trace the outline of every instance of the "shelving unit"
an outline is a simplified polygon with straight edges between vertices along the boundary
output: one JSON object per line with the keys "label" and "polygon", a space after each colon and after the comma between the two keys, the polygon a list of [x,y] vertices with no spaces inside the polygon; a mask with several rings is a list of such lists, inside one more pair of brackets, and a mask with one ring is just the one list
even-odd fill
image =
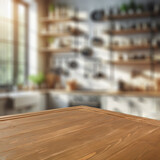
{"label": "shelving unit", "polygon": [[45,38],[52,37],[57,37],[55,38],[61,37],[65,37],[72,36],[72,34],[68,32],[64,33],[66,32],[62,33],[40,33],[40,36]]}
{"label": "shelving unit", "polygon": [[159,17],[160,15],[159,13],[143,12],[145,13],[136,13],[132,14],[120,15],[116,15],[106,16],[104,19],[104,21],[111,20],[119,20],[134,19],[142,18],[155,17]]}
{"label": "shelving unit", "polygon": [[[126,61],[111,61],[110,63],[114,64],[115,65],[144,65],[142,66],[146,65],[144,66],[149,65],[150,65],[151,61],[150,63],[150,60],[130,60]],[[160,63],[155,61],[154,64],[155,65],[156,65],[160,64]]]}
{"label": "shelving unit", "polygon": [[[77,39],[80,37],[84,37],[88,35],[82,30],[80,28],[78,24],[81,23],[85,23],[87,19],[79,17],[79,10],[76,8],[74,8],[72,16],[68,17],[63,13],[64,16],[58,16],[62,14],[62,10],[56,13],[57,16],[58,14],[57,18],[52,18],[49,16],[48,15],[48,10],[47,6],[49,6],[54,2],[48,1],[47,0],[48,4],[45,4],[46,8],[45,9],[45,13],[43,9],[43,12],[39,18],[40,27],[39,32],[39,40],[40,44],[42,47],[39,51],[43,56],[44,57],[42,61],[44,61],[45,69],[45,71],[43,72],[48,73],[50,70],[50,61],[52,54],[68,54],[69,57],[71,55],[68,53],[73,53],[72,56],[75,52],[75,57],[80,51],[75,47],[78,45]],[[53,46],[53,47],[50,45],[56,38],[61,38],[63,41],[63,38],[71,38],[71,40],[73,43],[73,45],[68,45],[68,42],[63,48],[61,44]],[[56,25],[59,27],[57,27],[60,32],[52,32],[52,25]],[[66,27],[63,27],[59,26],[62,24],[62,25],[66,25]],[[70,29],[69,26],[67,29],[68,24],[71,25]],[[74,22],[74,27],[72,27],[72,25]],[[63,33],[63,28],[64,28],[64,32]],[[60,55],[59,58],[60,60]],[[51,43],[50,42],[51,39]]]}
{"label": "shelving unit", "polygon": [[66,32],[62,33],[40,33],[40,36],[46,38],[51,37],[58,38],[63,37],[76,36],[84,36],[87,34],[81,31],[78,32],[72,32],[74,33],[70,32],[68,32],[64,33]]}
{"label": "shelving unit", "polygon": [[[113,30],[106,31],[103,33],[110,35],[110,44],[114,44],[112,43],[113,39],[113,36],[131,36],[139,34],[149,34],[150,36],[150,44],[146,45],[133,45],[127,46],[129,45],[123,46],[114,46],[112,45],[108,47],[104,47],[109,50],[110,50],[110,58],[111,58],[109,62],[111,66],[111,74],[112,80],[114,77],[114,66],[117,65],[130,65],[134,66],[139,65],[137,66],[144,65],[150,65],[151,77],[154,78],[154,71],[155,65],[160,64],[157,62],[155,62],[154,57],[154,53],[155,51],[160,49],[160,46],[156,45],[154,46],[152,45],[152,41],[154,37],[154,34],[159,32],[159,29],[151,29],[149,28],[144,30],[140,29],[141,30],[135,29],[129,29],[117,30],[119,31]],[[154,22],[154,17],[160,17],[160,13],[156,13],[144,12],[145,13],[138,14],[134,14],[118,15],[106,16],[103,21],[110,21],[112,27],[110,28],[113,28],[114,24],[115,21],[139,19],[144,18],[148,18],[150,21],[151,24],[153,20]],[[144,51],[144,50],[148,50],[150,59],[148,60],[139,60],[117,61],[113,61],[113,55],[114,51],[119,52],[123,52],[132,53],[135,51]]]}
{"label": "shelving unit", "polygon": [[151,33],[149,32],[158,33],[158,29],[151,30],[151,29],[140,30],[132,29],[125,29],[127,30],[123,30],[111,31],[113,30],[109,31],[108,31],[103,32],[107,34],[118,35],[128,35],[135,34],[133,35],[138,34],[145,34],[149,33],[147,34]]}
{"label": "shelving unit", "polygon": [[[50,37],[56,38],[67,37],[72,36],[76,37],[80,36],[84,36],[88,35],[84,32],[80,30],[75,28],[75,30],[69,32],[59,33],[50,33],[48,32],[44,33],[40,33],[40,37],[43,38],[52,38]],[[77,23],[80,22],[84,22],[87,20],[80,18],[76,17],[68,18],[52,19],[47,17],[41,19],[41,23],[45,23],[46,25],[46,26],[51,23],[56,23],[54,24],[58,23],[69,22],[73,22]],[[72,52],[77,52],[77,50],[76,49],[68,48],[51,49],[49,49],[51,48],[45,48],[41,49],[41,52],[46,52],[59,53],[64,52],[62,53],[67,52],[65,53]]]}
{"label": "shelving unit", "polygon": [[[155,13],[145,12],[143,13],[130,14],[122,15],[116,15],[106,16],[98,23],[110,21],[111,25],[111,30],[107,31],[104,31],[104,33],[109,35],[110,37],[110,44],[112,44],[108,47],[104,46],[96,46],[102,48],[105,50],[109,50],[110,52],[109,58],[110,60],[106,63],[109,63],[111,72],[110,71],[111,76],[111,80],[114,80],[114,69],[116,65],[127,66],[133,66],[141,68],[141,66],[145,66],[150,67],[151,73],[152,76],[154,73],[154,67],[155,65],[159,65],[159,63],[155,61],[154,54],[154,52],[160,50],[160,48],[157,44],[153,46],[146,41],[144,42],[146,43],[134,43],[130,42],[130,46],[128,41],[125,46],[118,45],[114,45],[116,46],[112,45],[117,43],[112,43],[114,38],[114,36],[129,36],[129,37],[140,34],[145,34],[150,37],[150,41],[154,38],[154,34],[158,33],[159,31],[158,26],[157,29],[150,29],[147,24],[142,28],[144,29],[135,29],[139,27],[132,25],[133,28],[129,29],[123,29],[127,27],[125,27],[124,26],[122,30],[112,30],[114,24],[120,22],[126,22],[130,20],[133,20],[145,18],[151,23],[154,21],[154,17],[156,18],[160,17],[160,13]],[[79,46],[79,42],[76,36],[85,36],[86,34],[87,33],[80,32],[78,33],[70,32],[54,33],[44,32],[39,34],[42,41],[46,42],[47,38],[52,38],[50,37],[59,38],[74,36],[73,40],[72,38],[73,43],[72,47],[57,48],[48,48],[47,43],[43,46],[45,47],[40,50],[41,54],[42,52],[46,55],[49,55],[59,53],[68,53],[73,52],[75,53],[75,57],[71,57],[74,58],[78,55],[79,51],[74,49],[77,47],[75,46]],[[66,17],[57,19],[53,19],[49,17],[45,17],[46,14],[40,17],[44,17],[39,19],[41,24],[46,26],[47,27],[51,24],[57,24],[61,23],[64,24],[72,22],[76,24],[75,26],[80,28],[79,26],[79,22],[86,22],[86,19],[80,18],[79,18],[77,13],[79,13],[77,9],[76,8],[74,12],[75,14],[74,16],[72,13],[72,17]],[[127,55],[128,57],[128,61],[123,61],[126,57],[121,60],[119,56],[119,61],[114,61],[114,54],[122,54],[123,57],[122,51],[125,54],[137,54],[132,57],[132,55]],[[142,58],[143,57],[138,55],[137,56],[138,52],[142,52],[143,50],[143,55],[145,51],[150,51],[146,53],[145,52],[144,59],[143,61]],[[57,63],[59,63],[58,61],[61,61],[61,56],[57,56],[58,58]],[[62,58],[62,62],[63,61],[68,61],[66,60]],[[68,32],[68,27],[67,29],[63,29]],[[100,70],[98,65],[97,70]],[[139,45],[141,44],[147,44],[145,45]],[[61,32],[61,26],[60,29],[58,28]],[[69,59],[70,57],[65,56]],[[138,58],[141,59],[141,60],[137,60]],[[102,63],[101,59],[99,62]],[[101,24],[105,24],[107,23],[103,23]],[[133,37],[134,38],[137,36]],[[154,44],[156,43],[151,43]]]}
{"label": "shelving unit", "polygon": [[[129,52],[134,51],[145,50],[149,50],[151,47],[148,45],[142,45],[144,46],[136,45],[138,46],[134,45],[132,46],[112,46],[109,48],[107,49],[111,49],[113,51],[125,51]],[[155,50],[156,50],[160,49],[160,47],[156,46],[152,46],[152,49]]]}
{"label": "shelving unit", "polygon": [[45,17],[41,19],[41,23],[59,23],[72,22],[86,22],[86,19],[78,18],[79,17],[66,18],[54,19],[47,17]]}
{"label": "shelving unit", "polygon": [[58,53],[67,53],[74,52],[78,52],[78,50],[77,49],[69,48],[61,48],[57,49],[47,48],[42,48],[40,51],[44,53],[49,53],[53,54]]}
{"label": "shelving unit", "polygon": [[47,17],[45,17],[41,19],[41,23],[58,23],[69,22],[73,20],[70,18],[65,18],[55,19]]}

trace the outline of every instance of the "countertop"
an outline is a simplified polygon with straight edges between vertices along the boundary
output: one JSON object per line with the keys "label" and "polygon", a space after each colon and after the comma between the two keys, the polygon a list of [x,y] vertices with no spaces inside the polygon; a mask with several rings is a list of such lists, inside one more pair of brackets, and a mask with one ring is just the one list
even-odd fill
{"label": "countertop", "polygon": [[143,97],[160,97],[160,92],[129,92],[125,91],[127,92],[113,91],[97,90],[76,90],[70,91],[63,89],[40,89],[42,90],[25,91],[9,92],[4,93],[0,93],[0,99],[5,99],[10,98],[16,96],[24,96],[25,94],[29,95],[30,94],[40,93],[41,94],[46,94],[53,93],[60,94],[77,95],[87,95],[104,96],[126,96]]}
{"label": "countertop", "polygon": [[160,156],[159,152],[160,148],[160,121],[152,120],[128,115],[82,106],[78,107],[73,107],[40,112],[12,116],[0,117],[0,159],[11,160],[15,159],[20,160],[95,160],[136,160],[159,160]]}
{"label": "countertop", "polygon": [[103,90],[105,91],[99,90],[88,90],[90,91],[84,90],[77,90],[73,91],[61,90],[45,90],[47,91],[43,90],[45,91],[42,90],[42,92],[51,93],[56,93],[71,94],[75,94],[90,95],[99,95],[106,96],[104,95],[108,96],[106,95],[111,96],[139,96],[137,97],[142,96],[148,97],[146,96],[153,97],[160,97],[160,92],[153,91],[151,92],[133,92],[135,91],[131,92],[127,91],[123,92],[119,91],[107,91]]}

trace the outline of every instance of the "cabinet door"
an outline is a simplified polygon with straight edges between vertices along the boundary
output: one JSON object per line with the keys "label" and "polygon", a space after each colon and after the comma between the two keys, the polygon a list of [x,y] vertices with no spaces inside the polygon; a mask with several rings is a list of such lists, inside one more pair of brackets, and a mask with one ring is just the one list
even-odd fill
{"label": "cabinet door", "polygon": [[39,94],[38,99],[38,103],[37,107],[38,111],[42,111],[47,109],[47,95],[45,94]]}
{"label": "cabinet door", "polygon": [[64,94],[60,94],[52,93],[49,95],[49,109],[63,108],[68,107],[69,107],[69,96]]}
{"label": "cabinet door", "polygon": [[141,105],[142,105],[140,99],[139,101],[139,97],[126,97],[126,100],[124,105],[128,108],[129,112],[129,114],[137,116],[142,116],[143,114],[143,109]]}
{"label": "cabinet door", "polygon": [[70,106],[79,106],[81,105],[93,107],[100,108],[100,96],[92,95],[71,95],[70,98]]}
{"label": "cabinet door", "polygon": [[113,111],[119,112],[122,113],[134,115],[138,116],[142,116],[142,111],[141,102],[140,104],[137,97],[120,96],[108,96],[102,99],[103,104],[103,108]]}
{"label": "cabinet door", "polygon": [[108,96],[106,100],[107,102],[107,109],[113,111],[123,113],[130,114],[130,111],[128,107],[125,102],[126,102],[126,97],[118,96]]}
{"label": "cabinet door", "polygon": [[147,117],[153,119],[160,120],[160,99],[155,97],[154,99],[154,103],[152,104],[150,108],[150,113],[149,111],[144,114],[144,117]]}
{"label": "cabinet door", "polygon": [[0,116],[6,115],[5,114],[6,100],[4,99],[0,99]]}
{"label": "cabinet door", "polygon": [[100,99],[101,110],[102,109],[107,110],[107,97],[106,96],[102,96]]}
{"label": "cabinet door", "polygon": [[156,108],[156,112],[159,113],[160,113],[160,98],[155,98]]}

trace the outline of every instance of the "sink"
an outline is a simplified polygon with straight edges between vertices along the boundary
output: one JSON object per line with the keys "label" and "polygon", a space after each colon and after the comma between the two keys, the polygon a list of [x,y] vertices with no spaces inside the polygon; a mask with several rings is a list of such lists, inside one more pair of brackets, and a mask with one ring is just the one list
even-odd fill
{"label": "sink", "polygon": [[37,102],[38,98],[38,94],[35,92],[31,92],[25,91],[27,92],[16,92],[10,93],[9,92],[8,97],[12,106],[13,107],[17,109],[23,108],[35,105]]}
{"label": "sink", "polygon": [[8,95],[10,98],[21,97],[35,94],[35,92],[29,91],[25,91],[27,92],[24,91],[22,92],[14,92],[8,93]]}

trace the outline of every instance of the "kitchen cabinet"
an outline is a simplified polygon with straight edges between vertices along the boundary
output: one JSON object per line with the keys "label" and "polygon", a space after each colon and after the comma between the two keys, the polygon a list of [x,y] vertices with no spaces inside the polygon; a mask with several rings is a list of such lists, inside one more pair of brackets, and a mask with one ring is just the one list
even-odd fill
{"label": "kitchen cabinet", "polygon": [[123,97],[117,96],[105,96],[101,98],[101,105],[102,109],[105,109],[113,111],[122,113],[126,113],[129,114],[129,109],[126,105],[125,103],[126,103]]}
{"label": "kitchen cabinet", "polygon": [[5,111],[6,103],[7,103],[6,99],[0,99],[0,116],[1,116],[5,115]]}
{"label": "kitchen cabinet", "polygon": [[84,105],[92,107],[100,108],[100,96],[92,95],[73,95],[71,96],[70,97],[70,106],[75,106]]}
{"label": "kitchen cabinet", "polygon": [[124,114],[129,114],[137,116],[146,117],[150,118],[157,119],[158,115],[160,118],[160,102],[159,98],[151,97],[144,97],[138,96],[140,97],[126,96],[102,96],[101,99],[101,105],[102,109],[109,110],[117,112],[126,113]]}
{"label": "kitchen cabinet", "polygon": [[38,110],[36,111],[42,111],[47,109],[47,104],[48,106],[47,101],[48,99],[46,94],[40,93],[38,96],[37,105],[36,109]]}
{"label": "kitchen cabinet", "polygon": [[146,117],[153,119],[155,119],[160,120],[160,99],[156,97],[155,96],[153,104],[150,106],[152,106],[150,110],[148,108],[148,111],[146,107],[146,111],[145,111],[143,116]]}
{"label": "kitchen cabinet", "polygon": [[49,100],[49,109],[53,109],[62,108],[69,107],[69,95],[68,94],[56,93],[52,93],[54,92],[50,93],[49,94],[49,98],[48,96]]}
{"label": "kitchen cabinet", "polygon": [[5,111],[5,115],[9,115],[25,113],[35,112],[42,111],[46,109],[46,95],[38,92],[37,93],[35,92],[31,93],[27,92],[25,93],[18,93],[10,94],[8,98],[6,100],[7,106],[6,104]]}
{"label": "kitchen cabinet", "polygon": [[84,95],[78,94],[67,94],[52,92],[53,93],[49,93],[49,109],[60,108],[68,107],[71,106],[71,107],[74,106],[85,105],[93,107],[95,107],[99,108],[100,106],[100,96],[92,95],[88,95],[82,94]]}
{"label": "kitchen cabinet", "polygon": [[37,92],[34,96],[34,103],[31,105],[27,106],[27,105],[22,108],[22,110],[17,110],[17,112],[22,113],[36,112],[46,110],[47,109],[46,105],[47,107],[47,103],[46,100],[47,102],[46,94],[38,93]]}

